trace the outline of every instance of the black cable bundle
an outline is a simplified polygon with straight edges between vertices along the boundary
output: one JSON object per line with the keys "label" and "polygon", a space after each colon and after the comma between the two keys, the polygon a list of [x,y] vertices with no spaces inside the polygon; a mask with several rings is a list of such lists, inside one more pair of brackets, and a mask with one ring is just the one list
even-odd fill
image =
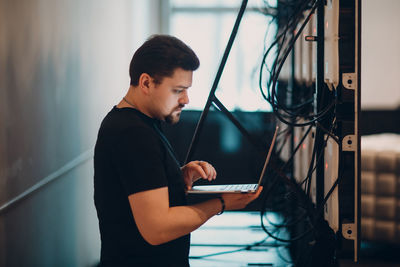
{"label": "black cable bundle", "polygon": [[[263,98],[271,104],[273,112],[279,120],[288,125],[293,126],[302,126],[311,125],[316,122],[322,120],[334,106],[334,100],[318,113],[312,114],[302,112],[306,106],[311,104],[314,100],[314,96],[310,96],[309,99],[303,100],[299,103],[293,103],[290,106],[278,100],[276,88],[278,83],[278,79],[284,64],[290,52],[293,48],[295,43],[301,35],[304,28],[310,20],[314,13],[320,0],[309,0],[307,1],[279,1],[280,4],[288,5],[288,9],[293,8],[295,13],[288,16],[286,25],[278,31],[275,41],[270,45],[264,54],[260,67],[259,82],[259,88]],[[263,83],[264,67],[270,75],[266,83],[266,88],[263,87]],[[269,57],[273,57],[272,69],[268,69],[266,62]],[[298,31],[296,32],[297,25],[304,19]],[[302,17],[305,12],[309,13],[306,18]],[[300,118],[306,121],[301,123],[297,122]],[[276,52],[275,55],[270,55],[275,48]]]}
{"label": "black cable bundle", "polygon": [[[323,208],[339,182],[342,174],[340,173],[333,185],[317,208],[313,203],[310,198],[312,176],[318,166],[322,164],[321,157],[330,137],[341,146],[340,142],[334,134],[336,126],[335,114],[336,106],[336,96],[321,94],[319,98],[320,104],[324,100],[325,106],[317,110],[315,106],[312,113],[307,106],[316,105],[315,95],[310,95],[305,99],[299,99],[288,104],[279,98],[277,89],[279,82],[279,76],[285,62],[302,32],[322,0],[279,0],[280,27],[275,39],[270,46],[266,49],[261,62],[259,80],[259,88],[264,99],[270,103],[277,119],[282,123],[287,125],[287,131],[293,127],[303,127],[308,126],[303,136],[298,143],[289,159],[274,170],[274,175],[270,177],[267,185],[265,185],[262,197],[261,218],[261,226],[268,236],[280,242],[293,244],[300,240],[304,240],[307,244],[302,253],[298,253],[293,263],[297,266],[332,266],[334,262],[335,237],[333,231],[323,218]],[[306,177],[298,182],[294,179],[289,178],[287,174],[296,154],[313,128],[317,129],[326,134],[322,146],[318,147],[314,144],[311,160]],[[267,211],[272,211],[282,215],[282,219],[279,223],[268,221]],[[286,229],[296,229],[296,235],[288,237],[284,235]],[[320,248],[327,247],[326,254],[321,253]],[[276,189],[282,186],[286,189],[282,192]],[[277,198],[283,204],[275,205]],[[330,256],[323,258],[317,258],[317,255]],[[272,62],[270,69],[266,62]],[[301,224],[303,229],[295,228]],[[274,205],[270,205],[272,201]]]}

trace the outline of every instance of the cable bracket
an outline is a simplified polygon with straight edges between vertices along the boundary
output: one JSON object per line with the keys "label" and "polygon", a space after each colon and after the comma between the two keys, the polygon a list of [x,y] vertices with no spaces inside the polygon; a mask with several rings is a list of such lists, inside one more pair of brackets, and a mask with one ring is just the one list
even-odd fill
{"label": "cable bracket", "polygon": [[350,223],[346,224],[342,224],[342,234],[345,239],[354,240],[356,240],[357,236],[357,228],[355,224],[353,223]]}
{"label": "cable bracket", "polygon": [[352,90],[356,90],[357,88],[357,77],[356,73],[343,73],[342,76],[342,80],[343,86],[347,89]]}
{"label": "cable bracket", "polygon": [[343,137],[342,144],[342,150],[345,151],[356,151],[357,149],[357,139],[355,135],[347,135]]}

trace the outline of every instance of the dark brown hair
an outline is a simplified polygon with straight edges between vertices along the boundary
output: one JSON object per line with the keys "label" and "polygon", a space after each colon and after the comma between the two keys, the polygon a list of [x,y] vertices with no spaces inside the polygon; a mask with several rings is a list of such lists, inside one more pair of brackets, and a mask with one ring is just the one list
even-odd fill
{"label": "dark brown hair", "polygon": [[162,82],[162,78],[167,77],[171,77],[176,68],[193,71],[199,67],[199,59],[191,48],[177,38],[169,35],[153,35],[135,52],[131,61],[129,70],[131,79],[130,84],[134,86],[138,85],[139,78],[142,73],[148,73],[154,80],[154,82],[158,84]]}

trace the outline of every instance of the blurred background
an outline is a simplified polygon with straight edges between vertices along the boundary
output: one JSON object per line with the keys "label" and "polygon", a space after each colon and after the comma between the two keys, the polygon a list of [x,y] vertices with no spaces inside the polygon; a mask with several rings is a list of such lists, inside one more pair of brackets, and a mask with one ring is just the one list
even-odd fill
{"label": "blurred background", "polygon": [[[99,262],[100,242],[97,218],[93,202],[93,149],[101,120],[126,92],[129,86],[129,63],[134,52],[151,34],[162,33],[176,35],[192,47],[200,58],[201,67],[194,75],[193,85],[189,94],[191,102],[182,116],[182,122],[175,128],[166,130],[182,161],[188,148],[196,123],[204,106],[241,1],[231,0],[184,1],[174,0],[121,0],[117,1],[99,0],[0,0],[0,266],[94,266]],[[396,0],[362,0],[362,108],[367,117],[361,121],[365,133],[374,133],[386,130],[399,133],[400,86],[398,80],[400,72],[400,34],[396,31],[400,26],[400,2]],[[267,143],[272,121],[271,107],[261,96],[258,87],[259,66],[266,43],[273,41],[277,28],[270,16],[258,12],[258,5],[267,3],[274,8],[276,1],[250,1],[217,93],[218,97],[246,126],[249,131]],[[219,167],[222,177],[232,175],[238,179],[244,176],[258,177],[263,155],[257,154],[230,122],[216,113],[212,113],[202,139],[201,148],[196,156],[209,160]]]}

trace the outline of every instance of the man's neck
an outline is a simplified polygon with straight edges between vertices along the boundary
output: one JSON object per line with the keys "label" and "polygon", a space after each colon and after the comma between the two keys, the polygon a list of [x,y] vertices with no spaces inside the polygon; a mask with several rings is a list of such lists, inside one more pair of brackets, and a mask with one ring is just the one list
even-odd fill
{"label": "man's neck", "polygon": [[150,114],[143,105],[143,101],[141,101],[141,97],[137,91],[136,93],[137,87],[136,89],[132,86],[131,85],[127,93],[121,100],[117,105],[117,108],[133,108],[139,111],[147,116],[151,118],[154,117],[150,115]]}

